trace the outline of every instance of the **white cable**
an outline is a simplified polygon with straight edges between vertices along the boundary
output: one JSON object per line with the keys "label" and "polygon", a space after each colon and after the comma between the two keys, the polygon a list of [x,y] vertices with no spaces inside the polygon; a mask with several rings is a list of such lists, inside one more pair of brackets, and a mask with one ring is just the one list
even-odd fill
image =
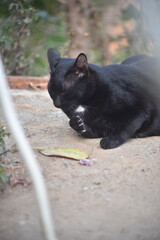
{"label": "white cable", "polygon": [[55,240],[57,239],[55,233],[54,227],[53,220],[51,216],[51,211],[48,200],[47,193],[43,178],[39,167],[35,158],[34,157],[32,150],[25,136],[22,128],[18,122],[18,120],[12,101],[9,91],[9,89],[4,71],[2,62],[0,57],[0,99],[5,116],[8,123],[8,125],[13,136],[16,142],[18,148],[21,154],[30,173],[38,202],[41,219],[44,227],[44,230],[46,237],[47,240]]}

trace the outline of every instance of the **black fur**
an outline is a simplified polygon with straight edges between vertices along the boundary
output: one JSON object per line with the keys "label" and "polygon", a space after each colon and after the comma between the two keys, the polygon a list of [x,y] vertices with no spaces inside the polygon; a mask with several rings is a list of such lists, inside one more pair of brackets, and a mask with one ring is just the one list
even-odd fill
{"label": "black fur", "polygon": [[[101,147],[107,149],[118,147],[130,138],[135,137],[143,137],[156,135],[160,135],[160,64],[160,59],[144,55],[137,55],[129,58],[123,61],[122,64],[104,66],[100,66],[92,64],[88,64],[86,55],[82,53],[75,59],[65,58],[61,58],[59,52],[53,49],[48,49],[48,59],[51,70],[51,77],[48,86],[48,90],[55,106],[62,109],[70,119],[70,126],[85,137],[90,138],[103,138],[100,142]],[[85,112],[76,112],[77,106],[82,106],[85,108]]]}

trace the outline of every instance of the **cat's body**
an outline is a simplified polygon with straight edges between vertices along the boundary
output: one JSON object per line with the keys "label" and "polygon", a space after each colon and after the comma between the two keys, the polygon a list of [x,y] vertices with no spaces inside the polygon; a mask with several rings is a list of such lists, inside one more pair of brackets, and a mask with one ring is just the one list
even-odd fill
{"label": "cat's body", "polygon": [[70,120],[70,126],[85,137],[90,138],[103,138],[100,143],[101,147],[107,149],[117,147],[132,137],[143,137],[156,135],[160,135],[160,76],[159,63],[156,58],[143,55],[134,56],[127,59],[120,64],[104,66],[99,66],[92,64],[88,64],[86,56],[84,54],[80,54],[76,59],[61,58],[59,53],[55,50],[49,48],[48,53],[48,58],[51,70],[51,77],[48,86],[48,90],[50,95],[53,100],[55,106],[60,108],[66,113]]}

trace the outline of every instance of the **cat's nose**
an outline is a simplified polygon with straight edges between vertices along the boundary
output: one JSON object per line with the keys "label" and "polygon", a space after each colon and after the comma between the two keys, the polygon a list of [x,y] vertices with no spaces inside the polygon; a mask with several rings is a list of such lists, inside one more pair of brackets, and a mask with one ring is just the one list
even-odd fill
{"label": "cat's nose", "polygon": [[61,102],[60,97],[57,97],[54,101],[54,103],[55,107],[60,108],[61,106]]}

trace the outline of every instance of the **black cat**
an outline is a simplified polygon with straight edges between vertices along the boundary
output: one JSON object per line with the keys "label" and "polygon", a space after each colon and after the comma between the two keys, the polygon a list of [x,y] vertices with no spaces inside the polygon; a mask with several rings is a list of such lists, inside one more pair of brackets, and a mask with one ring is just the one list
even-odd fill
{"label": "black cat", "polygon": [[156,135],[160,135],[160,61],[158,58],[144,55],[136,55],[125,60],[120,64],[116,64],[104,66],[100,66],[92,64],[88,64],[86,55],[82,53],[75,59],[65,58],[61,58],[59,52],[53,49],[48,49],[48,59],[51,71],[51,76],[48,85],[48,90],[55,106],[62,109],[70,119],[70,126],[86,138],[103,138],[100,142],[101,147],[107,149],[118,147],[130,138],[137,137],[143,137]]}

